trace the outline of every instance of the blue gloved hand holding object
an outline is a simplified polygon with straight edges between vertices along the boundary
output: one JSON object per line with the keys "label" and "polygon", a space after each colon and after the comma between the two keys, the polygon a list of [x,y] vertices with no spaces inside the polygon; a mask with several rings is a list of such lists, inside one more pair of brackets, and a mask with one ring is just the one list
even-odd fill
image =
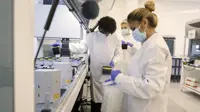
{"label": "blue gloved hand holding object", "polygon": [[126,44],[126,42],[122,40],[122,44]]}
{"label": "blue gloved hand holding object", "polygon": [[122,72],[119,70],[112,70],[111,74],[111,78],[114,82],[115,80],[115,78]]}
{"label": "blue gloved hand holding object", "polygon": [[133,47],[133,44],[129,42],[126,43],[131,47]]}
{"label": "blue gloved hand holding object", "polygon": [[111,61],[109,65],[113,68],[115,66],[114,61]]}

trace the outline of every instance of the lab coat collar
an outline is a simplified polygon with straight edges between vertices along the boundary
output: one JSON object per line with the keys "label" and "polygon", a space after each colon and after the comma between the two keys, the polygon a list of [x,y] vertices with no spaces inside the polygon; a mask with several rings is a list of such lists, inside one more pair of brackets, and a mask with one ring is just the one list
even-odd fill
{"label": "lab coat collar", "polygon": [[157,38],[159,34],[155,32],[153,35],[144,42],[143,41],[142,46],[146,45],[147,44]]}

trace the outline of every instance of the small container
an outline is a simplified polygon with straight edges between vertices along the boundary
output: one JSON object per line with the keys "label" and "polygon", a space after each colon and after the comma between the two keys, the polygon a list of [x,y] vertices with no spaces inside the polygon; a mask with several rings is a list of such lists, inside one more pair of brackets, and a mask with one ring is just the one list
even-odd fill
{"label": "small container", "polygon": [[122,44],[122,49],[124,50],[128,48],[128,44]]}
{"label": "small container", "polygon": [[109,75],[111,74],[112,68],[111,66],[102,66],[102,74]]}

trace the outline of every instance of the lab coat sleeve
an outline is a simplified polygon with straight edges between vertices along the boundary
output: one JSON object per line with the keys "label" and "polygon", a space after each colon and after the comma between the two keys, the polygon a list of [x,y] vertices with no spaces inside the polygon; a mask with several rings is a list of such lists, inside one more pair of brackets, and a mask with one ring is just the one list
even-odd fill
{"label": "lab coat sleeve", "polygon": [[[167,72],[171,72],[166,70],[168,70],[168,65],[166,61],[166,56],[164,52],[159,48],[155,48],[150,50],[149,50],[143,55],[148,55],[144,60],[146,59],[144,66],[144,68],[141,68],[142,71],[144,75],[140,74],[137,76],[144,76],[142,77],[134,77],[137,75],[126,76],[121,73],[116,77],[115,82],[118,84],[119,88],[123,90],[123,92],[124,92],[132,96],[143,99],[151,99],[155,97],[160,94],[164,89],[166,85],[167,79]],[[135,67],[131,68],[134,69],[134,68]],[[139,64],[138,65],[139,67]]]}
{"label": "lab coat sleeve", "polygon": [[121,61],[122,55],[121,42],[120,40],[117,40],[116,46],[114,54],[113,60],[115,64],[119,63]]}
{"label": "lab coat sleeve", "polygon": [[131,51],[130,51],[133,56],[140,48],[140,46],[136,44],[133,43],[133,45],[135,46],[131,47]]}
{"label": "lab coat sleeve", "polygon": [[88,34],[86,37],[85,46],[88,48],[91,38],[90,40],[91,37],[91,34]]}
{"label": "lab coat sleeve", "polygon": [[85,44],[85,48],[86,46],[87,51],[91,50],[92,46],[92,41],[94,37],[93,36],[94,34],[93,33],[95,32],[87,34]]}

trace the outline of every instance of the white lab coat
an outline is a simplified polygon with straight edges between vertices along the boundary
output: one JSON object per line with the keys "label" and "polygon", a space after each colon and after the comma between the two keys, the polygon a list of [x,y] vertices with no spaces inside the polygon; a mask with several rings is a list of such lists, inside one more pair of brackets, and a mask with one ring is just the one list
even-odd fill
{"label": "white lab coat", "polygon": [[142,46],[136,53],[131,60],[131,62],[129,65],[128,69],[127,76],[122,73],[117,76],[115,80],[118,85],[119,88],[124,92],[128,94],[128,112],[167,112],[167,107],[168,97],[167,92],[170,82],[171,71],[172,63],[171,55],[167,46],[163,38],[157,33],[156,33],[146,41],[144,42]]}
{"label": "white lab coat", "polygon": [[[121,39],[127,43],[128,42],[133,44],[133,47],[128,46],[128,49],[124,49],[123,52],[123,58],[121,66],[122,70],[122,73],[125,75],[127,75],[128,65],[130,64],[130,60],[131,60],[133,56],[136,52],[137,51],[140,49],[141,45],[142,44],[133,39],[132,35],[130,34],[128,35],[121,36]],[[121,112],[127,112],[128,110],[128,104],[127,99],[128,101],[128,96],[125,92],[123,95],[122,105],[121,110],[122,108]]]}
{"label": "white lab coat", "polygon": [[109,64],[113,58],[113,60],[117,65],[121,59],[122,52],[121,47],[121,43],[120,41],[115,34],[107,36],[107,37],[103,34],[98,31],[88,34],[86,42],[89,51],[90,56],[90,60],[91,80],[91,87],[92,95],[91,93],[92,100],[96,103],[102,103],[103,97],[103,87],[102,83],[106,80],[110,78],[110,76],[108,75],[103,75],[102,72],[102,66],[109,65]]}

